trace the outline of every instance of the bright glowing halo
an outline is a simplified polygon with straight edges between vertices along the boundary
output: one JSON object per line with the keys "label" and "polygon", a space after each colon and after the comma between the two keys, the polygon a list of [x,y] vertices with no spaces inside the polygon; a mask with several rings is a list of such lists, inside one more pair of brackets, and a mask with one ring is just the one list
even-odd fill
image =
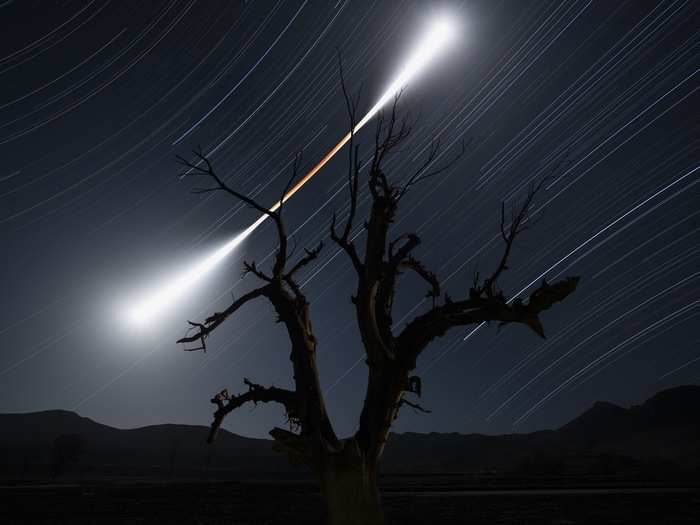
{"label": "bright glowing halo", "polygon": [[457,38],[457,27],[453,19],[442,13],[431,20],[426,30],[409,55],[400,72],[377,102],[357,124],[354,130],[355,133],[370,120],[390,101],[421,72]]}
{"label": "bright glowing halo", "polygon": [[[200,283],[205,276],[248,237],[269,217],[265,214],[219,249],[174,278],[165,285],[124,309],[124,318],[132,325],[143,326],[149,323],[162,312],[170,307],[195,286]],[[379,99],[355,126],[351,133],[356,133],[372,119],[387,103],[395,98],[399,92],[420,74],[456,40],[459,32],[456,20],[445,12],[432,18],[407,57],[397,75]],[[349,131],[324,157],[287,191],[280,201],[276,202],[269,210],[276,211],[319,171],[352,137]]]}
{"label": "bright glowing halo", "polygon": [[213,269],[245,240],[264,220],[267,216],[265,215],[225,244],[197,263],[176,275],[164,285],[143,297],[137,302],[124,308],[123,315],[125,320],[130,324],[136,326],[145,326],[155,318],[163,311],[175,303],[183,296],[202,281]]}

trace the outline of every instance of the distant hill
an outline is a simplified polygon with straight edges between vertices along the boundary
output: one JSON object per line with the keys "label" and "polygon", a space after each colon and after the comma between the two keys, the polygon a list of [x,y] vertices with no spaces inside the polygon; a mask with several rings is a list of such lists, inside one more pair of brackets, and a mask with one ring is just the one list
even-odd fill
{"label": "distant hill", "polygon": [[700,386],[690,385],[661,391],[641,405],[627,409],[608,402],[597,402],[587,411],[557,430],[495,436],[475,434],[425,434],[407,433],[393,436],[385,454],[385,464],[395,469],[440,471],[485,469],[508,470],[526,469],[558,471],[571,474],[591,472],[601,473],[647,468],[658,470],[675,467],[693,469],[700,469]]}
{"label": "distant hill", "polygon": [[[72,472],[87,470],[88,475],[115,477],[130,476],[198,476],[209,470],[215,477],[218,470],[226,477],[283,471],[291,471],[282,457],[272,450],[270,440],[247,438],[225,431],[221,431],[214,446],[205,444],[208,428],[201,426],[166,424],[125,430],[103,425],[70,411],[51,410],[40,412],[17,414],[0,414],[0,466],[0,477],[5,472],[18,472],[17,468],[38,465],[49,466],[52,462],[51,445],[59,436],[74,435],[80,436],[84,442],[84,451]],[[29,468],[33,474],[37,468]]]}
{"label": "distant hill", "polygon": [[[414,433],[392,434],[385,455],[384,470],[390,472],[500,472],[513,474],[518,472],[572,475],[631,473],[647,470],[659,473],[700,468],[700,386],[682,386],[660,392],[644,403],[627,409],[607,402],[597,402],[586,412],[557,430],[495,436],[451,433]],[[225,478],[294,476],[304,472],[289,465],[284,456],[273,451],[270,440],[245,438],[223,430],[212,447],[205,444],[207,427],[167,424],[126,430],[110,427],[68,411],[54,410],[24,414],[0,414],[0,476],[7,478],[47,477],[51,463],[56,461],[52,446],[60,436],[79,436],[82,446],[78,461],[69,465],[68,472],[71,476],[92,477],[192,477]]]}

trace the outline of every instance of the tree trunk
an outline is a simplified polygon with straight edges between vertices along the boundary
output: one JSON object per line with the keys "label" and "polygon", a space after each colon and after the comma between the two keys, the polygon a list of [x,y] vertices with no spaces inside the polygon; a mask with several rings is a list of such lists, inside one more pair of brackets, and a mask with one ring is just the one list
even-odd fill
{"label": "tree trunk", "polygon": [[369,467],[360,460],[350,462],[328,464],[322,473],[321,486],[322,492],[327,504],[328,520],[329,525],[384,525],[384,517],[377,482],[377,475],[375,466]]}

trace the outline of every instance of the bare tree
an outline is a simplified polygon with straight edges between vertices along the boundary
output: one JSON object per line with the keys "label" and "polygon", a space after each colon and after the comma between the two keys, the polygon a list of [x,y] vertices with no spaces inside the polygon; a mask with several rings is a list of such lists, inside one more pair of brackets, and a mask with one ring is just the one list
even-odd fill
{"label": "bare tree", "polygon": [[81,456],[85,453],[86,447],[86,442],[83,436],[79,434],[62,434],[52,441],[50,450],[51,472],[51,477],[55,478],[62,474],[72,464],[78,463]]}
{"label": "bare tree", "polygon": [[[579,278],[571,277],[554,284],[544,282],[525,300],[519,298],[508,301],[498,287],[499,276],[507,269],[514,241],[528,227],[528,213],[539,186],[531,187],[525,200],[508,215],[504,205],[501,215],[501,233],[504,243],[504,252],[496,269],[483,282],[476,276],[467,297],[454,300],[442,292],[440,281],[413,253],[421,241],[417,235],[408,232],[390,240],[390,228],[402,198],[410,188],[440,171],[429,171],[438,153],[439,145],[432,146],[424,163],[401,184],[392,184],[383,170],[386,160],[408,136],[411,127],[406,119],[397,119],[396,100],[390,114],[379,116],[367,178],[371,209],[365,224],[364,249],[359,251],[351,235],[356,220],[361,167],[358,147],[351,136],[348,163],[349,212],[342,226],[333,214],[329,238],[343,250],[356,273],[357,289],[352,298],[368,367],[368,383],[358,428],[354,435],[342,439],[337,436],[328,417],[320,384],[316,360],[316,340],[312,326],[308,301],[295,280],[298,273],[317,258],[324,245],[308,250],[292,267],[288,262],[288,241],[281,208],[273,213],[249,197],[234,190],[218,175],[207,157],[198,151],[194,162],[181,159],[187,171],[207,177],[215,185],[197,191],[224,191],[270,217],[276,225],[278,246],[271,272],[267,273],[251,262],[244,262],[244,273],[253,273],[263,284],[232,302],[225,310],[213,314],[201,323],[191,323],[195,332],[177,342],[204,342],[209,335],[247,303],[260,298],[268,300],[286,328],[290,342],[294,390],[262,386],[244,379],[247,390],[235,396],[224,390],[211,399],[217,406],[209,437],[211,443],[226,415],[249,402],[279,403],[285,408],[291,429],[273,428],[270,432],[276,448],[287,453],[292,462],[306,464],[316,473],[327,504],[330,524],[380,524],[384,521],[377,484],[379,465],[391,425],[403,406],[427,412],[418,402],[405,398],[408,393],[420,398],[422,379],[412,374],[419,356],[432,342],[446,334],[452,328],[494,321],[502,325],[520,322],[545,337],[539,315],[574,291]],[[400,278],[405,272],[413,272],[428,285],[429,309],[409,322],[397,334],[393,328],[392,309],[396,288]],[[350,121],[350,129],[354,128],[357,99],[350,99],[343,85]],[[300,164],[297,158],[291,179],[295,178]]]}

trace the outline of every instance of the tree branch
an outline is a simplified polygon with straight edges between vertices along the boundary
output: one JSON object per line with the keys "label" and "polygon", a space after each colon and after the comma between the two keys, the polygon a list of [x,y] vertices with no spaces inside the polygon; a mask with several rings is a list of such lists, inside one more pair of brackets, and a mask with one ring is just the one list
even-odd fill
{"label": "tree branch", "polygon": [[411,256],[409,256],[407,260],[403,261],[399,264],[399,268],[406,268],[412,270],[426,281],[431,287],[426,294],[425,298],[433,298],[433,306],[435,306],[435,301],[440,295],[440,284],[438,279],[434,273],[426,268],[422,263]]}
{"label": "tree branch", "polygon": [[[193,351],[203,350],[204,353],[206,353],[206,345],[205,341],[206,337],[204,334],[206,329],[203,324],[190,321],[188,321],[188,325],[189,323],[192,328],[197,328],[200,330],[195,337],[199,339],[201,346],[193,348],[183,348],[183,350],[188,352]],[[183,342],[187,342],[181,340],[177,342]],[[188,337],[187,335],[184,337]]]}
{"label": "tree branch", "polygon": [[203,154],[201,148],[192,152],[199,161],[194,163],[179,155],[176,157],[179,163],[187,170],[181,174],[182,177],[186,176],[191,172],[206,176],[214,180],[216,187],[206,189],[206,191],[215,191],[220,190],[228,193],[252,207],[258,211],[269,216],[274,219],[276,213],[261,205],[251,198],[235,190],[226,184],[218,175],[214,169],[212,163],[205,154]]}
{"label": "tree branch", "polygon": [[500,224],[501,236],[505,244],[504,251],[496,269],[490,277],[485,280],[483,286],[480,291],[484,293],[488,296],[494,296],[497,292],[495,287],[498,279],[503,272],[508,269],[508,261],[514,242],[518,235],[527,229],[526,223],[529,218],[529,213],[530,207],[536,195],[542,187],[545,179],[542,179],[538,184],[530,186],[528,193],[523,203],[519,209],[514,205],[511,214],[510,224],[506,227],[505,210],[505,203],[502,203]]}
{"label": "tree branch", "polygon": [[460,150],[454,158],[434,170],[427,172],[426,171],[438,156],[440,149],[440,141],[432,141],[430,147],[429,152],[424,161],[399,191],[396,197],[397,202],[402,199],[412,186],[442,173],[456,164],[462,157],[466,151],[467,142],[462,141]]}
{"label": "tree branch", "polygon": [[340,53],[338,53],[339,71],[342,91],[346,104],[350,130],[350,136],[348,150],[348,168],[347,172],[349,195],[349,213],[341,234],[336,233],[336,214],[333,215],[330,227],[330,238],[346,252],[358,274],[363,270],[354,245],[350,237],[351,232],[357,208],[359,174],[360,170],[359,145],[354,144],[355,137],[354,132],[356,125],[356,114],[360,98],[360,91],[353,100],[347,91]]}
{"label": "tree branch", "polygon": [[223,312],[218,312],[212,315],[205,320],[204,324],[200,324],[189,321],[190,324],[199,328],[199,332],[191,336],[184,337],[178,340],[177,343],[186,343],[200,340],[204,346],[204,341],[210,333],[245,304],[250,301],[256,298],[267,294],[269,289],[265,286],[253,290],[247,293],[236,300],[227,308]]}
{"label": "tree branch", "polygon": [[301,164],[302,153],[298,152],[295,156],[292,172],[290,177],[283,191],[279,201],[279,207],[275,215],[278,234],[279,245],[275,263],[273,267],[273,274],[276,279],[281,279],[287,262],[287,237],[284,224],[282,220],[282,213],[284,206],[284,197],[288,192],[293,182],[297,177],[299,168]]}
{"label": "tree branch", "polygon": [[421,351],[434,339],[443,336],[450,328],[485,322],[495,321],[503,325],[511,323],[521,323],[526,325],[542,337],[546,336],[538,316],[556,303],[562,301],[575,290],[580,277],[569,277],[550,286],[545,280],[530,296],[528,302],[524,304],[521,299],[506,301],[502,294],[486,297],[475,294],[465,300],[447,302],[416,318],[408,324],[397,338],[397,346],[404,349],[404,357],[412,363]]}
{"label": "tree branch", "polygon": [[249,273],[251,273],[260,279],[269,283],[272,282],[273,279],[257,268],[255,261],[251,262],[244,261],[243,264],[244,269],[243,270],[241,276],[243,278]]}
{"label": "tree branch", "polygon": [[306,437],[287,430],[276,427],[269,431],[269,435],[274,439],[273,449],[278,451],[287,453],[291,464],[313,464],[313,453],[309,441]]}
{"label": "tree branch", "polygon": [[305,249],[305,256],[300,259],[285,275],[285,279],[291,279],[294,275],[294,274],[313,261],[317,258],[323,248],[324,244],[323,241],[320,241],[316,248],[310,249]]}
{"label": "tree branch", "polygon": [[[406,233],[401,235],[393,241],[389,243],[388,252],[389,262],[395,266],[397,266],[405,259],[409,256],[409,255],[421,242],[420,238],[415,234],[411,233]],[[397,244],[404,240],[406,241],[396,252],[394,251]]]}
{"label": "tree branch", "polygon": [[224,389],[211,399],[212,403],[217,405],[218,408],[214,414],[214,420],[211,426],[207,442],[212,443],[226,415],[248,402],[256,403],[261,402],[266,403],[275,402],[283,405],[290,419],[294,418],[298,418],[298,410],[295,393],[291,391],[275,387],[263,387],[244,378],[244,384],[248,386],[248,391],[238,395],[230,395],[228,390]]}
{"label": "tree branch", "polygon": [[272,211],[252,198],[230,187],[217,173],[208,157],[202,153],[201,148],[193,152],[198,162],[192,162],[180,156],[177,156],[178,161],[186,170],[181,174],[181,178],[193,173],[207,177],[213,180],[216,185],[211,188],[198,188],[193,191],[197,193],[203,193],[220,190],[228,193],[263,214],[268,216],[274,221],[278,234],[279,247],[273,269],[273,275],[277,278],[281,277],[286,261],[287,238],[284,225],[282,221],[281,216],[283,198],[296,176],[300,160],[300,153],[295,158],[294,167],[289,181],[282,195],[278,211]]}
{"label": "tree branch", "polygon": [[402,396],[397,404],[396,409],[394,416],[394,420],[398,417],[399,411],[402,405],[406,405],[412,408],[416,412],[421,412],[427,414],[433,413],[432,411],[424,408],[418,403],[416,403],[409,401]]}

